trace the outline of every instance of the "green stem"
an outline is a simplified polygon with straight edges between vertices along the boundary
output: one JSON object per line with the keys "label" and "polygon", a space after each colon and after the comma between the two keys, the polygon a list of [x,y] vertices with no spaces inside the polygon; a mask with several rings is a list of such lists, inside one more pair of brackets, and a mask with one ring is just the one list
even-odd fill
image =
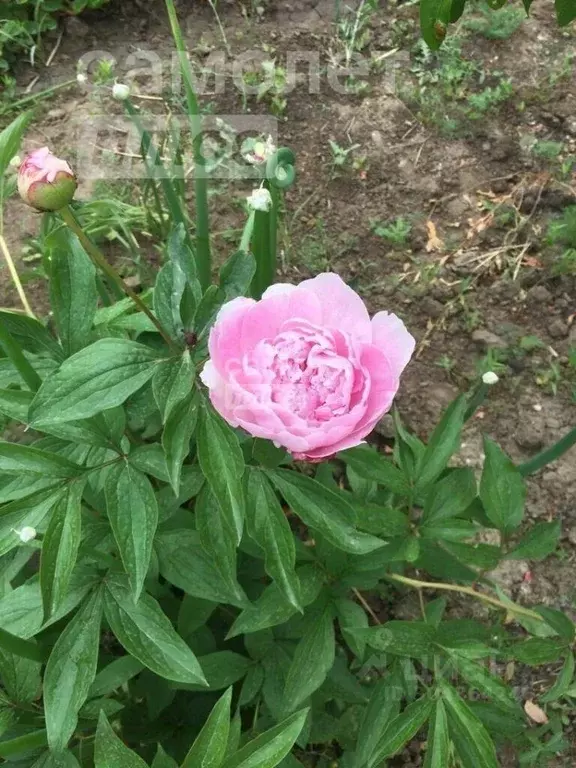
{"label": "green stem", "polygon": [[277,254],[278,220],[278,210],[280,199],[280,194],[275,185],[268,183],[266,185],[270,193],[272,202],[270,211],[269,220],[270,231],[269,236],[269,272],[268,276],[270,281],[266,287],[274,282],[277,268]]}
{"label": "green stem", "polygon": [[252,241],[252,251],[256,260],[256,271],[252,282],[251,291],[253,298],[260,299],[263,293],[273,280],[274,268],[270,260],[270,213],[262,211],[255,211],[254,227]]}
{"label": "green stem", "polygon": [[184,83],[193,143],[196,216],[196,254],[198,278],[204,291],[211,283],[211,262],[209,226],[208,190],[206,167],[202,150],[202,129],[200,109],[193,82],[193,74],[173,0],[165,0],[172,33],[177,50]]}
{"label": "green stem", "polygon": [[0,647],[14,655],[37,662],[44,662],[44,657],[41,650],[37,644],[28,640],[25,640],[10,633],[0,628]]}
{"label": "green stem", "polygon": [[576,426],[571,431],[553,445],[540,453],[524,464],[519,465],[518,469],[523,476],[529,476],[548,464],[556,460],[573,446],[576,444]]}
{"label": "green stem", "polygon": [[250,252],[250,244],[253,232],[255,219],[255,211],[252,210],[250,213],[245,225],[242,235],[240,243],[239,250],[245,252]]}
{"label": "green stem", "polygon": [[24,355],[20,347],[14,339],[2,321],[0,321],[0,346],[3,348],[6,355],[11,361],[30,390],[36,392],[40,387],[42,382],[39,376]]}
{"label": "green stem", "polygon": [[152,312],[135,292],[124,283],[120,276],[108,262],[104,256],[91,240],[87,237],[71,208],[67,206],[59,211],[64,222],[77,237],[95,264],[122,293],[127,295],[142,312],[149,318],[170,348],[177,351],[176,346],[168,334]]}

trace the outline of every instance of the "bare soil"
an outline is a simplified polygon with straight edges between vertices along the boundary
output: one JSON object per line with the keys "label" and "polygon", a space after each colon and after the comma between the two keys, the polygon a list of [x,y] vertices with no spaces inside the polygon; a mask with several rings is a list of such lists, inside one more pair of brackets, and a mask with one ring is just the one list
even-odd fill
{"label": "bare soil", "polygon": [[[576,86],[571,68],[554,83],[552,75],[576,50],[576,29],[557,30],[549,3],[534,3],[532,17],[506,40],[487,40],[478,35],[466,36],[462,55],[491,73],[496,69],[512,79],[513,93],[503,104],[464,124],[448,138],[437,124],[425,121],[417,98],[406,96],[405,85],[415,82],[410,63],[400,66],[394,90],[384,73],[371,71],[361,94],[337,92],[327,84],[326,67],[339,46],[332,1],[263,2],[262,11],[227,0],[217,4],[228,44],[235,54],[254,49],[281,64],[292,50],[318,52],[321,64],[319,93],[310,93],[306,67],[299,67],[298,86],[286,96],[286,107],[277,120],[280,143],[295,149],[299,179],[287,194],[281,278],[292,282],[328,268],[337,271],[360,292],[373,312],[384,309],[399,313],[418,340],[417,352],[404,377],[398,403],[410,427],[425,438],[456,391],[471,385],[487,352],[501,356],[500,380],[466,433],[459,460],[478,469],[482,464],[482,433],[493,436],[516,461],[523,462],[567,432],[575,422],[576,370],[569,363],[570,350],[576,348],[576,275],[555,273],[557,254],[545,241],[548,223],[576,201],[576,178],[559,164],[576,150]],[[563,534],[560,552],[543,562],[509,561],[495,575],[515,599],[528,604],[551,604],[576,617],[574,570],[576,559],[576,450],[530,479],[527,514],[531,520],[562,520]],[[117,60],[119,79],[136,65],[129,55],[152,50],[164,65],[164,89],[170,85],[166,67],[173,49],[160,0],[113,4],[104,13],[69,20],[51,67],[40,69],[35,91],[75,77],[78,58],[91,50],[109,51]],[[112,126],[122,110],[74,87],[42,105],[27,142],[31,147],[46,144],[73,161],[86,122],[105,112]],[[417,38],[415,6],[385,4],[371,22],[363,56],[411,50]],[[224,47],[210,5],[186,0],[179,4],[191,51],[202,60]],[[242,224],[237,202],[251,186],[243,182],[216,182],[212,225],[217,233]],[[37,216],[15,201],[7,207],[7,236],[15,257],[39,225]],[[206,97],[216,115],[243,114],[243,98],[228,76],[224,94]],[[31,302],[39,314],[47,312],[45,281],[35,278],[35,266],[20,261]],[[388,223],[401,216],[412,224],[405,242],[394,245],[373,232],[372,222]],[[532,141],[563,143],[558,159],[545,159],[527,149]],[[359,144],[342,168],[333,168],[329,139],[344,148]],[[0,275],[0,305],[17,307],[17,297],[4,270]],[[538,683],[520,668],[514,682],[529,699]],[[249,99],[250,114],[269,114],[269,101]],[[223,260],[231,247],[222,236],[216,240],[217,259]],[[145,259],[157,259],[152,242],[142,238]],[[419,757],[408,751],[399,765],[419,766]],[[575,765],[576,741],[575,746],[557,765]],[[140,95],[150,95],[150,78],[141,77]],[[89,198],[94,183],[82,182],[79,196]],[[20,77],[24,87],[34,75],[23,66]],[[527,351],[525,338],[538,338],[541,343]],[[144,108],[154,110],[154,101],[139,101]],[[438,94],[442,84],[428,85]]]}

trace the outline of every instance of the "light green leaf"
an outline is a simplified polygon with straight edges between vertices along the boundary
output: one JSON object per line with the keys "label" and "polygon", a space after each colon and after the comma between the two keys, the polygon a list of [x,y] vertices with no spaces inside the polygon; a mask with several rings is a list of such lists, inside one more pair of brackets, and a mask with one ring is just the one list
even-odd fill
{"label": "light green leaf", "polygon": [[426,756],[424,764],[424,768],[445,768],[449,765],[450,743],[448,728],[448,722],[445,708],[441,698],[435,702],[434,713],[431,719],[428,732]]}
{"label": "light green leaf", "polygon": [[85,483],[84,479],[69,484],[62,496],[54,506],[49,524],[43,540],[40,564],[40,580],[45,620],[53,615],[64,601],[76,562],[81,539],[81,504]]}
{"label": "light green leaf", "polygon": [[232,254],[222,266],[219,271],[220,285],[224,291],[226,296],[226,302],[238,297],[247,295],[249,289],[256,270],[256,261],[252,253],[240,250]]}
{"label": "light green leaf", "polygon": [[23,497],[4,505],[0,509],[0,557],[16,547],[22,545],[16,531],[25,526],[36,528],[41,526],[48,513],[61,496],[63,486],[59,485],[53,488],[39,491],[28,496]]}
{"label": "light green leaf", "polygon": [[373,690],[360,727],[357,742],[355,768],[366,768],[370,762],[379,741],[389,723],[398,713],[403,692],[402,677],[399,667],[395,667],[386,676],[379,680]]}
{"label": "light green leaf", "polygon": [[441,678],[439,685],[443,700],[446,706],[448,717],[450,735],[464,768],[498,768],[495,746],[485,727],[478,718],[461,698],[456,690]]}
{"label": "light green leaf", "polygon": [[240,542],[242,535],[245,509],[242,479],[245,468],[244,458],[237,438],[231,428],[207,405],[201,409],[197,435],[197,447],[199,464],[216,498],[228,527],[234,534],[236,543]]}
{"label": "light green leaf", "polygon": [[562,529],[559,519],[548,522],[541,522],[534,525],[526,532],[511,552],[506,555],[507,559],[520,559],[541,560],[549,556],[557,549],[561,535]]}
{"label": "light green leaf", "polygon": [[32,768],[81,768],[74,754],[67,750],[66,751],[56,753],[52,752],[48,752],[43,755],[33,764]]}
{"label": "light green leaf", "polygon": [[[37,699],[41,690],[40,661],[31,659],[6,650],[2,646],[4,642],[0,642],[0,677],[4,691],[9,697],[12,702],[25,708]],[[1,640],[6,638],[4,632]],[[19,653],[24,649],[18,648]],[[19,641],[20,646],[23,641]]]}
{"label": "light green leaf", "polygon": [[283,470],[267,470],[267,474],[293,510],[307,525],[319,531],[337,549],[356,554],[365,554],[384,546],[384,541],[355,529],[355,510],[349,505],[344,496],[329,489],[313,479],[293,471]]}
{"label": "light green leaf", "polygon": [[79,710],[86,700],[96,672],[102,613],[102,598],[101,591],[97,590],[90,596],[64,630],[58,639],[50,655],[44,675],[44,703],[46,726],[50,748],[56,751],[64,749],[76,728]]}
{"label": "light green leaf", "polygon": [[293,533],[282,508],[266,477],[259,471],[251,470],[248,475],[247,490],[246,520],[249,537],[256,542],[265,554],[265,569],[269,576],[274,579],[284,596],[297,610],[301,610],[300,599],[300,585],[295,570],[296,557]]}
{"label": "light green leaf", "polygon": [[154,289],[154,310],[157,318],[172,339],[182,340],[183,326],[180,307],[186,284],[186,276],[178,263],[169,261],[158,272]]}
{"label": "light green leaf", "polygon": [[365,638],[348,633],[344,630],[351,629],[365,629],[369,627],[367,614],[362,606],[352,600],[345,598],[341,598],[335,602],[336,611],[340,627],[344,637],[354,654],[361,660],[363,659],[366,646],[366,642]]}
{"label": "light green leaf", "polygon": [[509,532],[517,528],[523,519],[526,488],[520,473],[513,463],[497,444],[485,436],[484,441],[485,460],[480,485],[480,497],[487,516],[496,527],[502,531]]}
{"label": "light green leaf", "polygon": [[458,672],[469,685],[484,695],[494,700],[494,702],[505,708],[514,710],[518,708],[518,703],[514,697],[511,689],[504,682],[494,675],[491,674],[485,667],[478,663],[465,658],[456,651],[451,651],[449,654],[452,661]]}
{"label": "light green leaf", "polygon": [[122,404],[127,398],[143,386],[153,375],[159,362],[157,351],[138,343],[124,339],[109,338],[100,340],[78,352],[63,363],[57,371],[46,378],[35,397],[29,411],[30,424],[39,426],[88,418],[100,412]]}
{"label": "light green leaf", "polygon": [[226,759],[222,768],[276,768],[293,747],[304,726],[309,710],[305,709],[292,715],[278,725],[251,741],[237,752]]}
{"label": "light green leaf", "polygon": [[421,621],[407,621],[393,620],[379,626],[371,627],[367,629],[349,629],[348,632],[366,641],[369,646],[379,651],[384,651],[396,655],[413,657],[417,658],[428,654],[431,650],[436,634],[435,630],[431,625]]}
{"label": "light green leaf", "polygon": [[166,458],[166,465],[171,485],[175,495],[179,493],[183,464],[190,452],[190,442],[195,429],[198,415],[198,399],[197,392],[193,391],[173,409],[166,423],[162,436],[162,445]]}
{"label": "light green leaf", "polygon": [[187,349],[180,358],[163,361],[158,367],[152,380],[152,386],[154,397],[162,418],[162,423],[164,424],[176,406],[180,404],[191,392],[194,384],[195,369],[191,359],[190,353]]}
{"label": "light green leaf", "polygon": [[388,490],[396,494],[403,495],[407,494],[409,490],[408,480],[401,471],[390,461],[368,446],[360,446],[343,452],[337,455],[360,476],[374,481],[383,486]]}
{"label": "light green leaf", "polygon": [[95,763],[95,768],[147,768],[147,764],[134,752],[126,746],[111,727],[103,711],[101,711],[96,734],[94,759]]}
{"label": "light green leaf", "polygon": [[34,112],[28,111],[20,114],[0,132],[0,177],[2,177],[8,168],[11,161],[18,153],[23,136]]}
{"label": "light green leaf", "polygon": [[205,684],[205,678],[194,654],[176,632],[156,601],[149,595],[143,594],[136,605],[127,581],[118,575],[107,579],[104,601],[105,614],[112,630],[126,651],[159,676],[178,682],[198,684]]}
{"label": "light green leaf", "polygon": [[126,462],[112,468],[108,474],[105,487],[106,505],[107,514],[124,567],[129,579],[135,601],[139,599],[149,567],[154,538],[158,522],[158,508],[154,490],[148,477]]}
{"label": "light green leaf", "polygon": [[230,709],[233,689],[229,688],[216,704],[201,731],[182,764],[181,768],[220,768],[226,754],[230,725]]}

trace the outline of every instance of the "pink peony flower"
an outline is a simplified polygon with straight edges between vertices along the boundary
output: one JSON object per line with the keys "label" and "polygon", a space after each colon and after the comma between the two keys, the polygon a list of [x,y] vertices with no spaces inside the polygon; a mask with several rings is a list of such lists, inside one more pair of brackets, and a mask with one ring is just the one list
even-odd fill
{"label": "pink peony flower", "polygon": [[72,201],[77,184],[74,174],[67,162],[58,158],[50,152],[49,148],[45,147],[34,151],[26,156],[19,169],[18,176],[18,189],[21,197],[27,204],[41,211],[53,211],[61,209]]}
{"label": "pink peony flower", "polygon": [[200,374],[216,410],[234,427],[241,427],[253,436],[267,438],[286,448],[295,458],[316,461],[330,456],[338,451],[358,445],[390,408],[399,385],[399,377],[414,351],[415,341],[399,318],[386,312],[378,312],[371,321],[362,299],[334,273],[324,273],[299,285],[275,284],[266,291],[260,301],[242,297],[233,300],[222,307],[209,338],[210,359]]}

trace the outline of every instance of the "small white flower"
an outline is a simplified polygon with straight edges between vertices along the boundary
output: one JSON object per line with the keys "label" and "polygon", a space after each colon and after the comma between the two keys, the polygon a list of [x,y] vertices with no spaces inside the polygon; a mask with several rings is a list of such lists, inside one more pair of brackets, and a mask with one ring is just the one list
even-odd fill
{"label": "small white flower", "polygon": [[79,72],[76,77],[78,85],[84,85],[87,81],[88,79],[86,74],[82,72]]}
{"label": "small white flower", "polygon": [[14,168],[19,168],[22,163],[22,160],[20,156],[16,155],[10,160],[10,166]]}
{"label": "small white flower", "polygon": [[269,190],[261,186],[261,188],[255,189],[247,199],[248,204],[251,209],[258,211],[262,211],[266,212],[270,210],[272,199]]}
{"label": "small white flower", "polygon": [[499,377],[494,371],[489,371],[483,374],[482,379],[483,383],[487,385],[494,385],[499,382]]}
{"label": "small white flower", "polygon": [[130,95],[130,88],[128,85],[121,83],[115,83],[113,87],[112,92],[113,98],[119,101],[124,101],[128,99]]}
{"label": "small white flower", "polygon": [[269,135],[265,142],[259,141],[255,142],[251,150],[243,155],[249,164],[258,165],[265,163],[273,156],[277,149],[272,137]]}
{"label": "small white flower", "polygon": [[35,528],[26,526],[19,530],[13,530],[19,538],[22,543],[27,543],[35,539],[37,535],[37,532]]}

